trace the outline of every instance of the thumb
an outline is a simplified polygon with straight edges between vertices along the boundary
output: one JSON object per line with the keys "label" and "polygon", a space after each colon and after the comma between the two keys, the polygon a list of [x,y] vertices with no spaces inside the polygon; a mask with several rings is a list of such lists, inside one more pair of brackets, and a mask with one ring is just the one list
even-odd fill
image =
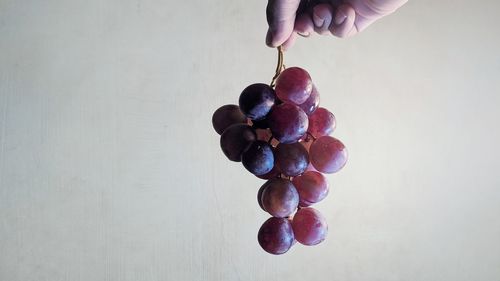
{"label": "thumb", "polygon": [[266,44],[271,47],[276,47],[284,43],[292,34],[294,27],[295,20],[297,11],[299,7],[300,0],[269,0],[266,11],[267,19],[269,25],[269,29],[266,38]]}

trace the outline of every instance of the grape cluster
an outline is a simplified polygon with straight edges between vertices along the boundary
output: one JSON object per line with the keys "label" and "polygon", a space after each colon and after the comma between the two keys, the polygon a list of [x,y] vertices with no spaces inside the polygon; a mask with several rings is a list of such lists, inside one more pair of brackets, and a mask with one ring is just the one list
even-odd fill
{"label": "grape cluster", "polygon": [[280,72],[275,82],[270,85],[259,83],[250,85],[243,90],[239,98],[239,105],[225,105],[216,110],[212,118],[213,127],[220,136],[220,143],[222,150],[229,160],[242,163],[249,172],[266,181],[258,190],[257,201],[261,208],[272,216],[261,227],[258,233],[258,242],[264,250],[272,254],[282,254],[288,251],[296,241],[305,245],[316,245],[324,240],[328,231],[326,220],[321,213],[310,206],[322,200],[328,195],[329,185],[323,173],[335,173],[343,167],[347,160],[347,151],[342,142],[331,136],[336,126],[335,116],[327,109],[319,107],[319,94],[307,71],[298,67],[291,67]]}

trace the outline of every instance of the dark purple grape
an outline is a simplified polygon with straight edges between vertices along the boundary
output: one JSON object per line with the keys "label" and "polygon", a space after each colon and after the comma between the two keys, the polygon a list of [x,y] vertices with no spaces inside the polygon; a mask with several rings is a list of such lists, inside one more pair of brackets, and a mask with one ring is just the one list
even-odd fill
{"label": "dark purple grape", "polygon": [[263,175],[257,175],[257,177],[263,179],[267,180],[272,179],[278,177],[281,172],[280,171],[277,166],[278,165],[274,165],[272,170],[269,172]]}
{"label": "dark purple grape", "polygon": [[298,106],[308,115],[310,115],[318,108],[320,101],[320,97],[319,93],[316,88],[314,84],[312,90],[311,94],[307,100],[303,103]]}
{"label": "dark purple grape", "polygon": [[244,89],[240,96],[239,101],[239,105],[242,112],[249,118],[253,120],[259,120],[264,118],[268,114],[275,102],[276,96],[274,90],[268,85],[260,83],[256,83],[258,84],[253,84]]}
{"label": "dark purple grape", "polygon": [[258,140],[253,142],[250,146],[242,155],[242,162],[245,168],[250,172],[255,175],[263,175],[269,172],[273,169],[274,165],[274,160],[273,149],[267,142]]}
{"label": "dark purple grape", "polygon": [[272,217],[265,221],[259,230],[258,235],[258,241],[261,247],[267,252],[271,254],[278,255],[286,253],[291,247],[294,243],[294,237],[293,230],[291,224],[289,220],[285,218],[280,218]]}
{"label": "dark purple grape", "polygon": [[226,128],[234,124],[242,123],[246,123],[247,119],[245,115],[241,112],[240,108],[236,105],[229,104],[221,107],[215,111],[212,117],[212,123],[215,130],[219,135],[223,133]]}
{"label": "dark purple grape", "polygon": [[284,143],[293,143],[298,141],[306,132],[308,128],[308,118],[304,111],[297,106],[290,104],[284,103],[280,105],[274,106],[268,117],[268,121],[273,135],[279,142]]}
{"label": "dark purple grape", "polygon": [[245,124],[235,124],[230,126],[223,132],[221,136],[220,143],[222,150],[229,160],[237,162],[240,162],[242,155],[250,146],[257,138],[255,131],[249,126]]}
{"label": "dark purple grape", "polygon": [[307,171],[301,175],[293,178],[292,182],[296,188],[298,192],[299,196],[299,206],[303,207],[308,206],[321,201],[328,195],[329,191],[329,185],[325,177],[321,173],[312,171]]}
{"label": "dark purple grape", "polygon": [[312,208],[308,207],[299,209],[294,216],[292,221],[292,225],[295,239],[301,244],[310,246],[318,244],[325,240],[326,236],[328,232],[328,228],[326,220],[320,212]]}
{"label": "dark purple grape", "polygon": [[279,99],[285,102],[291,103],[297,105],[304,103],[309,97],[312,91],[312,81],[310,76],[307,71],[301,68],[297,67],[291,67],[284,70],[279,76],[276,82],[276,93]]}
{"label": "dark purple grape", "polygon": [[297,143],[289,144],[280,143],[276,148],[275,154],[275,158],[276,164],[279,168],[282,173],[287,176],[296,176],[302,174],[306,170],[309,163],[309,157],[307,151],[301,143]]}
{"label": "dark purple grape", "polygon": [[299,198],[297,191],[293,185],[289,180],[278,178],[269,180],[266,184],[269,185],[263,190],[262,197],[262,202],[264,209],[274,217],[287,217],[292,214],[297,207],[298,206]]}
{"label": "dark purple grape", "polygon": [[348,157],[347,150],[342,142],[337,139],[330,136],[322,136],[314,141],[310,148],[309,154],[311,163],[319,172],[326,173],[334,173],[338,171],[343,168],[347,161]]}
{"label": "dark purple grape", "polygon": [[309,116],[309,123],[308,132],[316,138],[318,138],[322,136],[329,135],[335,130],[336,126],[336,121],[335,117],[331,112],[324,108],[318,108],[313,114]]}

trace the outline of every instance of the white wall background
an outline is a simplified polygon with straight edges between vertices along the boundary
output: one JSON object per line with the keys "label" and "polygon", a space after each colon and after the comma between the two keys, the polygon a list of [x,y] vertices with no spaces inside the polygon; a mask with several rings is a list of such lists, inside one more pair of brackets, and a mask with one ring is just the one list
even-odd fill
{"label": "white wall background", "polygon": [[68,1],[0,0],[0,281],[114,280],[330,280],[491,281],[500,280],[500,26],[498,1],[412,1],[399,12],[352,39],[343,40],[318,36],[309,40],[302,39],[285,57],[287,65],[299,65],[309,70],[322,95],[322,105],[333,110],[338,120],[337,137],[343,140],[351,152],[348,166],[340,173],[329,177],[333,186],[330,196],[317,207],[327,217],[330,228],[328,239],[318,247],[296,246],[284,256],[270,256],[261,250],[256,240],[257,229],[268,216],[260,210],[254,197],[262,181],[248,174],[241,165],[227,161],[218,147],[219,139],[211,127],[211,113],[222,104],[235,103],[241,90],[251,82],[269,82],[275,67],[275,51],[264,46],[266,1],[171,1],[149,0]]}

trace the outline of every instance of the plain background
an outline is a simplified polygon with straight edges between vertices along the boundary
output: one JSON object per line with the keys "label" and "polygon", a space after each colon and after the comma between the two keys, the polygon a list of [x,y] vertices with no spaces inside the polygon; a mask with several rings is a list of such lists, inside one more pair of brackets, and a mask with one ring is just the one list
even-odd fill
{"label": "plain background", "polygon": [[300,40],[285,56],[285,64],[307,68],[322,95],[322,105],[335,113],[339,126],[334,134],[346,144],[351,155],[347,166],[339,173],[328,177],[332,186],[331,194],[317,208],[327,217],[330,232],[327,241],[316,247],[295,246],[284,256],[267,255],[256,242],[257,231],[268,215],[261,211],[254,198],[262,181],[250,175],[240,164],[226,160],[219,148],[219,138],[210,125],[212,112],[223,104],[236,103],[241,89],[254,82],[269,82],[276,64],[276,51],[265,46],[265,1],[166,1],[116,0],[56,1],[0,0],[0,281],[112,280],[327,280],[500,281],[500,26],[498,1],[410,1],[404,8],[353,38],[345,40],[320,36]]}

